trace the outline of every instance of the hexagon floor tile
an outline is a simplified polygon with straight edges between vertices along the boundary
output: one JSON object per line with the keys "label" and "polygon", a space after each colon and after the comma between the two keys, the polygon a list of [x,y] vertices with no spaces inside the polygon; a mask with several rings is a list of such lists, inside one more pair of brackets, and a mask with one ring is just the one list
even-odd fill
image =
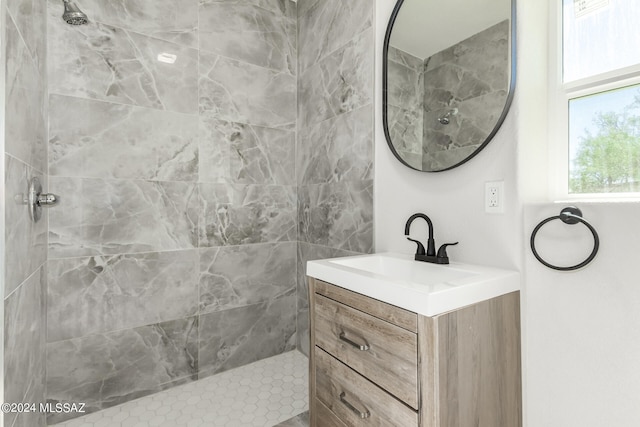
{"label": "hexagon floor tile", "polygon": [[270,427],[292,418],[308,410],[308,359],[297,351],[292,351],[151,395],[91,414],[54,425],[58,427]]}

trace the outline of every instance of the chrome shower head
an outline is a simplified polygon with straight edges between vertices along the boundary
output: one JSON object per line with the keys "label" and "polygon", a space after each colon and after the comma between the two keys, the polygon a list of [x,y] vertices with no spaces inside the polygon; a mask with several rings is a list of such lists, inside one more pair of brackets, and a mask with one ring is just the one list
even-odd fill
{"label": "chrome shower head", "polygon": [[443,125],[448,125],[450,122],[450,117],[458,114],[458,110],[457,108],[453,108],[453,109],[447,111],[444,115],[437,119],[438,122]]}
{"label": "chrome shower head", "polygon": [[64,13],[62,16],[67,23],[71,25],[83,25],[88,23],[88,19],[87,15],[82,12],[71,0],[63,0],[64,4]]}

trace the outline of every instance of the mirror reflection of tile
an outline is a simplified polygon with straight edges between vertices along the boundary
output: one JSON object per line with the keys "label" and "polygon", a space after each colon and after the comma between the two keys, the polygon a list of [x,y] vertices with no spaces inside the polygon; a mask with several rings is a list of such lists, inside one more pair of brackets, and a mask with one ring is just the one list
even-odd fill
{"label": "mirror reflection of tile", "polygon": [[509,20],[505,20],[423,60],[392,46],[388,49],[388,99],[387,110],[390,135],[397,153],[411,166],[417,169],[430,171],[444,169],[459,163],[476,151],[492,131],[502,112],[508,95],[509,85]]}

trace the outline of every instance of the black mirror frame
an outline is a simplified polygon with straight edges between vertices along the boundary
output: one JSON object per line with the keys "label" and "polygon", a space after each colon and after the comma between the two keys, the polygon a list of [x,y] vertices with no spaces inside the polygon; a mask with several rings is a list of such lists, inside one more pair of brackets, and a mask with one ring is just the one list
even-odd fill
{"label": "black mirror frame", "polygon": [[388,100],[388,51],[391,34],[398,14],[405,0],[398,0],[393,10],[386,30],[383,47],[382,100],[382,116],[384,132],[387,143],[394,156],[403,164],[411,169],[421,172],[434,173],[447,171],[455,168],[467,162],[478,154],[491,141],[502,125],[509,111],[514,95],[516,84],[516,64],[517,60],[516,55],[516,47],[517,43],[516,30],[516,0],[511,0],[510,33],[510,57],[511,73],[509,85],[509,89],[503,110],[496,124],[483,143],[470,155],[460,162],[444,169],[433,171],[426,171],[414,168],[401,158],[393,145],[390,134],[388,124],[387,104]]}

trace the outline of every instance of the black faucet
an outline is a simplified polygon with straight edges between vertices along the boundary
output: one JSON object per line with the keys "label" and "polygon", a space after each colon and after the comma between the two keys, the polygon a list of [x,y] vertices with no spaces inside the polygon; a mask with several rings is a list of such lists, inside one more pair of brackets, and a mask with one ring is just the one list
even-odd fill
{"label": "black faucet", "polygon": [[[415,213],[407,221],[405,227],[405,235],[409,241],[411,241],[417,244],[417,249],[414,260],[440,264],[449,264],[449,259],[446,250],[447,246],[457,245],[459,242],[443,244],[436,253],[435,246],[435,241],[433,235],[433,225],[431,220],[427,215],[420,213]],[[424,246],[420,241],[409,238],[411,223],[418,218],[422,218],[428,223],[428,237],[426,251]]]}

